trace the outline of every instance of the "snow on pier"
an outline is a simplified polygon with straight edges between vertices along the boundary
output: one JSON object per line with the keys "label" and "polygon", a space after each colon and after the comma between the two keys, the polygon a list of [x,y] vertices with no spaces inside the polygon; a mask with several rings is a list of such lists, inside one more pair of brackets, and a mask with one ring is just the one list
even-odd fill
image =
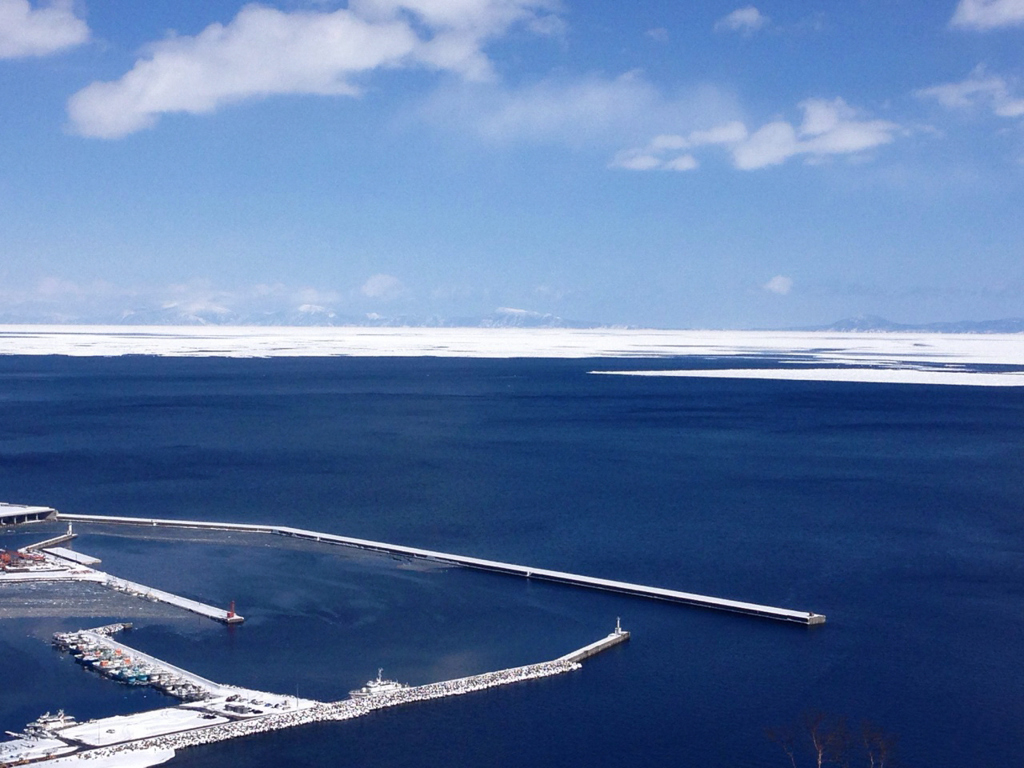
{"label": "snow on pier", "polygon": [[[214,698],[173,708],[88,722],[58,731],[54,736],[89,748],[64,758],[61,764],[73,765],[87,760],[89,765],[118,764],[117,760],[127,759],[138,768],[163,762],[177,750],[312,723],[350,720],[383,709],[477,692],[497,687],[564,674],[582,668],[580,661],[626,640],[630,634],[617,627],[616,631],[599,641],[558,659],[360,697],[331,702],[319,702],[224,686],[204,679],[111,640],[103,628],[74,633],[68,637],[88,637],[91,642],[104,643],[169,670],[186,675],[197,684],[204,684]],[[226,691],[264,701],[265,711],[251,710],[230,720],[224,706]],[[147,761],[147,755],[162,756],[160,760]]]}
{"label": "snow on pier", "polygon": [[81,565],[92,566],[101,563],[101,559],[77,552],[67,548],[58,546],[38,547],[44,549],[46,553],[53,555],[59,558],[73,562]]}
{"label": "snow on pier", "polygon": [[133,595],[156,601],[163,602],[226,624],[241,623],[245,619],[233,611],[215,607],[171,593],[107,574],[103,574],[105,578],[103,583],[110,588]]}
{"label": "snow on pier", "polygon": [[49,541],[27,547],[19,551],[21,558],[16,567],[0,564],[0,584],[8,582],[55,581],[84,581],[97,583],[126,594],[172,605],[226,624],[236,624],[244,621],[244,617],[236,613],[233,608],[223,609],[109,574],[89,567],[101,560],[60,547],[47,546]]}
{"label": "snow on pier", "polygon": [[186,682],[206,697],[181,706],[78,723],[69,718],[53,719],[46,733],[0,744],[0,753],[13,761],[63,754],[59,762],[47,762],[42,765],[128,766],[143,768],[167,761],[177,750],[312,723],[350,720],[383,709],[477,692],[502,686],[564,674],[581,668],[580,661],[626,640],[630,635],[619,627],[607,637],[558,659],[332,702],[322,702],[218,684],[110,639],[110,635],[131,625],[118,624],[54,636],[54,643],[67,650],[86,647],[118,653],[165,675],[171,675]]}
{"label": "snow on pier", "polygon": [[613,592],[807,625],[825,624],[825,615],[808,611],[801,611],[626,582],[454,554],[283,526],[114,516],[58,513],[58,519],[75,522],[125,524],[273,534],[418,559],[427,560],[528,578],[549,581],[584,588]]}
{"label": "snow on pier", "polygon": [[630,634],[628,631],[622,629],[619,621],[617,621],[615,630],[607,636],[565,656],[561,657],[557,661],[565,661],[573,663],[578,663],[586,659],[623,642],[628,641]]}

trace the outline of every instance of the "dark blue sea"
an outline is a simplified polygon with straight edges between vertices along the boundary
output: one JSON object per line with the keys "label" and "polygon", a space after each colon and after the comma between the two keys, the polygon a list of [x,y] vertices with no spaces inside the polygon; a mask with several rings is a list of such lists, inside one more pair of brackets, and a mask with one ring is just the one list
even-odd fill
{"label": "dark blue sea", "polygon": [[[607,634],[619,616],[633,639],[570,675],[388,711],[347,723],[310,726],[181,752],[172,766],[567,766],[789,766],[791,761],[765,730],[795,734],[797,765],[812,765],[803,723],[811,712],[848,724],[852,765],[867,765],[858,735],[865,720],[884,733],[901,765],[928,768],[1022,765],[1024,737],[1024,391],[999,388],[592,376],[593,368],[680,367],[679,360],[211,359],[0,357],[0,500],[53,506],[64,512],[278,523],[828,614],[827,625],[810,629],[757,619],[266,537],[80,525],[76,546],[114,574],[223,606],[233,599],[247,622],[233,628],[96,590],[49,587],[0,587],[0,730],[17,730],[42,712],[62,707],[81,719],[171,705],[169,698],[92,676],[48,645],[50,633],[126,617],[137,624],[126,642],[218,681],[324,699],[340,698],[375,674],[420,683],[554,658]],[[20,546],[55,529],[31,526],[0,534],[0,547]]]}

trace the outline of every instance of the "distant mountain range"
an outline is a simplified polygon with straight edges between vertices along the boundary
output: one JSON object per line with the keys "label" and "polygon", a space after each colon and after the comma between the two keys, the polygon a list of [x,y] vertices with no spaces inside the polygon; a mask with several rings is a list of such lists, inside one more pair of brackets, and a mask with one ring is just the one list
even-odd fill
{"label": "distant mountain range", "polygon": [[94,314],[79,316],[21,309],[0,312],[0,324],[71,324],[80,325],[213,326],[342,327],[456,327],[574,328],[578,329],[608,327],[600,323],[567,320],[555,315],[514,308],[498,308],[493,312],[482,316],[449,318],[438,316],[418,317],[403,315],[386,316],[374,313],[363,315],[340,314],[328,308],[311,305],[305,305],[291,310],[238,312],[221,310],[191,310],[178,306],[136,309],[108,315]]}
{"label": "distant mountain range", "polygon": [[[60,314],[37,308],[22,307],[0,312],[0,324],[136,325],[149,326],[189,326],[368,327],[566,328],[572,329],[631,328],[641,327],[563,319],[556,315],[514,308],[501,307],[486,315],[457,317],[366,314],[362,315],[339,314],[330,308],[307,304],[293,309],[270,311],[231,311],[223,309],[193,310],[180,306],[135,309],[112,314],[87,313],[82,315]],[[875,315],[863,315],[845,319],[826,325],[794,327],[773,330],[852,332],[1016,333],[1024,333],[1024,318],[915,324],[897,323]]]}
{"label": "distant mountain range", "polygon": [[922,332],[945,333],[1024,333],[1024,318],[1016,318],[982,321],[964,321],[916,324],[908,324],[896,323],[875,315],[864,315],[841,320],[825,326],[803,327],[795,330],[862,332]]}

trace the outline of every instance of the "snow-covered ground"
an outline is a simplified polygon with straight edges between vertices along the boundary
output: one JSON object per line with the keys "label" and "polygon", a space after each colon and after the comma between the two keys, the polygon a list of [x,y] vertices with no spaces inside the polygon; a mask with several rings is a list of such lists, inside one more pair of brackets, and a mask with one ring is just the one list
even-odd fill
{"label": "snow-covered ground", "polygon": [[92,746],[103,746],[189,730],[228,722],[228,718],[198,710],[173,707],[121,716],[115,716],[79,724],[59,731],[60,737]]}
{"label": "snow-covered ground", "polygon": [[75,751],[76,747],[70,746],[61,740],[50,738],[29,738],[16,738],[0,743],[0,765],[13,765],[22,760],[35,760],[46,757],[60,755]]}
{"label": "snow-covered ground", "polygon": [[1024,334],[958,334],[645,330],[601,329],[427,328],[158,327],[160,326],[0,326],[0,355],[45,355],[112,356],[131,354],[171,356],[269,357],[306,356],[421,356],[505,358],[524,357],[584,358],[591,357],[756,356],[794,356],[831,364],[890,365],[913,362],[1024,365]]}

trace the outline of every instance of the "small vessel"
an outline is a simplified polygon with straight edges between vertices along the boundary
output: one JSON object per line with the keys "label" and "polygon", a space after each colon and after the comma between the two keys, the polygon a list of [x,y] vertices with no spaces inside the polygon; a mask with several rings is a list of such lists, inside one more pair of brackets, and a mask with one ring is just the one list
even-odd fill
{"label": "small vessel", "polygon": [[409,686],[393,680],[386,680],[382,678],[382,668],[380,668],[376,679],[370,680],[361,688],[351,691],[349,695],[353,698],[359,698],[396,692]]}
{"label": "small vessel", "polygon": [[52,737],[53,733],[76,724],[74,716],[68,715],[61,709],[54,715],[48,712],[38,718],[25,726],[24,735],[33,738],[39,739]]}

